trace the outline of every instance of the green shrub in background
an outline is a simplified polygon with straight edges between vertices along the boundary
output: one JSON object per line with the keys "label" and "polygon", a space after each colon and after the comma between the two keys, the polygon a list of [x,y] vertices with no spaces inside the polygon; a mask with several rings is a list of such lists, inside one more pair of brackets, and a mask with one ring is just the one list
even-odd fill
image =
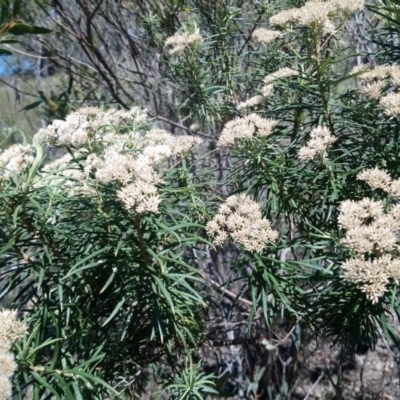
{"label": "green shrub in background", "polygon": [[[177,116],[201,127],[205,141],[152,128],[140,108],[124,111],[83,108],[37,132],[32,145],[16,145],[0,153],[1,173],[2,279],[6,283],[0,297],[10,297],[14,307],[24,312],[27,333],[14,349],[19,368],[14,378],[15,395],[21,399],[30,387],[35,398],[97,398],[127,396],[150,366],[163,384],[159,397],[187,399],[228,396],[223,376],[211,375],[202,368],[200,347],[210,340],[228,337],[230,347],[249,339],[281,361],[272,379],[263,365],[239,372],[233,392],[239,398],[290,399],[295,387],[295,360],[282,362],[280,346],[289,338],[300,347],[300,332],[311,332],[316,338],[333,340],[352,356],[363,347],[373,349],[380,334],[400,349],[395,326],[399,313],[398,285],[400,265],[398,248],[400,180],[399,160],[400,67],[390,64],[361,64],[348,73],[344,67],[349,56],[345,33],[354,13],[363,9],[364,1],[309,1],[275,13],[263,3],[257,22],[246,35],[239,31],[242,10],[232,3],[218,2],[209,10],[201,0],[183,13],[184,2],[175,2],[174,15],[183,19],[182,27],[161,40],[162,18],[148,13],[145,25],[151,46],[166,46],[161,71]],[[222,321],[229,326],[230,317],[241,315],[241,329],[220,337],[216,325],[210,324],[210,313],[218,311],[219,304],[210,288],[220,292],[219,303],[229,299],[232,308]],[[63,156],[47,164],[42,155],[55,148],[63,149]],[[272,333],[282,320],[288,325],[286,336],[276,340]],[[198,131],[178,121],[174,126],[187,131]],[[206,14],[215,24],[204,24]],[[243,377],[247,375],[251,381],[244,387]],[[342,398],[338,383],[336,397]],[[257,26],[268,21],[269,27]]]}

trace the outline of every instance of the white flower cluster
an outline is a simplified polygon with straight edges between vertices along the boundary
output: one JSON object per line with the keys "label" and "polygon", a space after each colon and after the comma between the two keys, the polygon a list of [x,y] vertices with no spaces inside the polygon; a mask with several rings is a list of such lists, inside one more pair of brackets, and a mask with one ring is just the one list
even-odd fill
{"label": "white flower cluster", "polygon": [[255,135],[262,137],[266,137],[270,135],[275,127],[278,123],[278,121],[271,119],[265,119],[254,113],[247,116],[230,121],[225,124],[218,142],[218,147],[228,147],[234,145],[237,140],[250,139]]}
{"label": "white flower cluster", "polygon": [[340,214],[338,218],[339,225],[346,230],[345,244],[358,254],[371,253],[378,255],[384,252],[394,250],[397,239],[396,233],[399,228],[399,207],[393,207],[389,213],[384,214],[384,206],[382,202],[365,198],[360,201],[355,201],[347,200],[341,203],[340,208]]}
{"label": "white flower cluster", "polygon": [[400,115],[400,92],[392,92],[381,98],[379,103],[384,109],[384,113],[390,117],[396,117]]}
{"label": "white flower cluster", "polygon": [[370,97],[376,99],[380,99],[379,103],[384,109],[384,113],[390,117],[395,117],[400,115],[400,93],[395,91],[383,96],[382,95],[383,92],[390,87],[394,87],[397,91],[400,87],[400,66],[396,65],[381,65],[373,68],[368,63],[367,65],[357,66],[352,69],[351,74],[360,73],[360,79],[362,84],[361,91]]}
{"label": "white flower cluster", "polygon": [[327,149],[330,144],[334,143],[338,139],[332,135],[327,127],[319,126],[311,131],[310,135],[311,139],[308,141],[307,145],[300,148],[298,154],[299,159],[304,161],[309,160],[313,160],[316,156],[321,154]]}
{"label": "white flower cluster", "polygon": [[147,132],[145,136],[141,141],[141,146],[144,148],[149,146],[164,145],[170,147],[171,151],[171,155],[176,155],[189,152],[193,147],[201,143],[201,139],[190,137],[192,136],[173,136],[168,132],[164,130],[160,129],[152,129]]}
{"label": "white flower cluster", "polygon": [[394,198],[400,198],[400,179],[393,180],[386,171],[378,168],[371,169],[367,169],[363,171],[358,174],[357,178],[364,181],[373,189],[382,189]]}
{"label": "white flower cluster", "polygon": [[24,333],[26,329],[23,323],[18,320],[16,311],[6,310],[0,311],[0,400],[6,400],[11,399],[12,391],[11,379],[17,367],[12,353],[10,350],[13,343]]}
{"label": "white flower cluster", "polygon": [[265,97],[268,97],[266,96],[260,95],[256,95],[243,102],[239,103],[238,108],[237,106],[238,110],[240,110],[249,107],[253,107],[262,103],[263,102]]}
{"label": "white flower cluster", "polygon": [[[114,110],[102,112],[98,109],[90,109],[90,113],[85,108],[83,112],[74,112],[72,117],[68,116],[63,126],[62,135],[57,129],[52,139],[47,143],[70,145],[70,141],[64,138],[74,136],[74,129],[79,130],[84,126],[86,131],[90,133],[91,146],[85,146],[80,149],[75,149],[73,157],[69,154],[43,167],[43,174],[48,177],[41,180],[69,189],[69,195],[87,195],[95,193],[98,183],[107,184],[114,182],[119,188],[117,196],[127,209],[133,209],[138,213],[150,212],[157,213],[160,200],[157,185],[162,182],[162,177],[155,169],[156,165],[164,162],[167,158],[185,153],[201,142],[200,139],[187,136],[175,136],[163,130],[157,129],[151,130],[144,135],[135,131],[129,131],[125,133],[119,133],[117,129],[120,123],[126,125],[132,119],[137,124],[144,121],[143,112],[135,108],[133,110],[121,113]],[[114,129],[98,132],[106,124],[111,124]],[[49,130],[53,133],[54,123]],[[112,124],[109,119],[113,118]],[[103,122],[100,117],[104,118]]]}
{"label": "white flower cluster", "polygon": [[386,81],[382,80],[377,80],[379,81],[371,82],[365,82],[361,88],[361,92],[365,94],[374,99],[379,99],[381,96],[383,91],[388,85]]}
{"label": "white flower cluster", "polygon": [[21,173],[31,166],[35,159],[35,150],[34,146],[30,145],[15,144],[11,146],[7,149],[0,153],[0,178],[10,178]]}
{"label": "white flower cluster", "polygon": [[308,0],[302,7],[292,9],[284,10],[275,15],[270,18],[270,25],[286,28],[285,27],[290,24],[295,24],[308,27],[322,29],[324,33],[334,33],[336,29],[331,19],[338,16],[343,15],[348,18],[351,14],[364,8],[364,0],[326,0]]}
{"label": "white flower cluster", "polygon": [[238,110],[240,110],[248,107],[252,107],[256,105],[260,104],[268,97],[272,96],[274,92],[274,87],[273,82],[277,80],[282,80],[291,77],[299,75],[299,72],[293,69],[285,67],[285,68],[280,69],[269,75],[264,78],[264,85],[261,90],[261,94],[254,96],[250,98],[245,102],[241,102],[238,106]]}
{"label": "white flower cluster", "polygon": [[182,55],[185,50],[189,46],[202,41],[201,35],[197,32],[192,34],[186,33],[182,33],[176,32],[174,35],[166,39],[164,47],[170,47],[169,54],[172,55]]}
{"label": "white flower cluster", "polygon": [[34,137],[34,142],[56,145],[70,146],[74,148],[79,148],[85,146],[91,138],[93,140],[99,139],[103,140],[106,133],[110,135],[117,129],[129,122],[133,122],[138,125],[145,123],[147,119],[146,111],[139,108],[135,107],[128,111],[111,109],[107,111],[103,111],[95,107],[88,107],[77,110],[68,115],[65,121],[61,120],[56,120],[45,129],[40,129]]}
{"label": "white flower cluster", "polygon": [[263,28],[258,28],[253,31],[252,36],[252,37],[256,39],[263,44],[266,45],[280,38],[283,36],[282,32],[278,31],[270,30]]}
{"label": "white flower cluster", "polygon": [[371,260],[365,260],[364,258],[360,257],[347,260],[342,266],[345,273],[345,279],[358,285],[360,290],[365,293],[368,299],[373,303],[377,303],[387,290],[387,287],[391,280],[398,282],[400,278],[400,259],[394,259],[389,255],[385,255]]}
{"label": "white flower cluster", "polygon": [[274,92],[274,88],[273,84],[267,84],[269,85],[264,85],[261,90],[261,93],[264,98],[266,98],[272,96]]}
{"label": "white flower cluster", "polygon": [[[125,172],[122,172],[122,178],[121,183],[124,185],[118,193],[118,197],[125,205],[126,209],[135,209],[137,213],[150,212],[157,213],[160,201],[157,186],[162,180],[160,176],[154,169],[154,165],[165,160],[173,154],[171,147],[166,144],[156,144],[146,146],[138,156],[134,157],[128,153],[123,155],[126,160],[126,164],[122,167],[130,176],[126,180],[124,176]],[[103,173],[113,169],[112,166],[116,164],[111,159],[107,159],[107,154],[104,158],[105,163],[97,170],[96,175],[101,180],[108,175]],[[170,143],[180,139],[170,135]],[[193,138],[192,145],[196,144]],[[121,178],[115,177],[119,180]]]}
{"label": "white flower cluster", "polygon": [[393,257],[393,251],[398,249],[397,236],[400,226],[400,205],[394,205],[385,214],[383,202],[365,198],[360,201],[347,200],[341,203],[339,209],[340,213],[338,219],[339,224],[346,232],[343,243],[355,253],[354,257],[346,261],[342,266],[344,273],[345,279],[358,285],[361,291],[365,293],[368,299],[374,303],[378,302],[380,297],[387,291],[388,284],[392,281],[398,282],[400,278],[400,259]]}
{"label": "white flower cluster", "polygon": [[241,194],[228,197],[220,207],[218,214],[208,223],[206,227],[208,234],[214,238],[213,242],[218,246],[222,245],[228,237],[242,245],[247,250],[251,252],[259,252],[271,242],[275,241],[279,233],[272,229],[269,221],[262,217],[260,206],[255,202],[245,195]]}
{"label": "white flower cluster", "polygon": [[285,67],[284,67],[265,77],[264,80],[265,85],[268,85],[277,80],[279,80],[294,76],[298,76],[299,75],[298,71],[295,70],[291,68]]}
{"label": "white flower cluster", "polygon": [[299,72],[291,68],[285,67],[284,67],[265,77],[264,80],[264,85],[261,91],[264,97],[268,97],[273,94],[274,85],[273,87],[273,82],[286,79],[292,77],[298,76]]}
{"label": "white flower cluster", "polygon": [[390,83],[397,87],[400,83],[400,67],[396,65],[381,65],[373,67],[369,64],[365,64],[363,65],[357,66],[352,69],[351,74],[361,73],[360,77],[363,81],[368,82],[380,81],[386,78],[390,78],[392,82]]}

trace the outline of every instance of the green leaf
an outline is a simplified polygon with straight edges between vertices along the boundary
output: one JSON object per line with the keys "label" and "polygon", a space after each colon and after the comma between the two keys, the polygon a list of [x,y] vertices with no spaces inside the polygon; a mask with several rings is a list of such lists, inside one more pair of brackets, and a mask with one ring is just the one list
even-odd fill
{"label": "green leaf", "polygon": [[17,112],[25,111],[33,109],[37,107],[44,102],[41,100],[39,101],[38,101],[31,103],[24,107],[20,110]]}
{"label": "green leaf", "polygon": [[171,297],[169,292],[161,280],[155,275],[153,275],[153,278],[157,284],[157,288],[159,288],[164,295],[164,296],[167,300],[170,306],[173,313],[175,314],[175,311],[174,304]]}
{"label": "green leaf", "polygon": [[14,54],[10,51],[5,49],[0,48],[0,56],[8,56]]}
{"label": "green leaf", "polygon": [[103,287],[100,292],[100,294],[104,292],[107,289],[114,279],[115,275],[114,271],[109,277]]}
{"label": "green leaf", "polygon": [[55,371],[54,372],[53,374],[52,374],[55,380],[58,381],[58,385],[61,390],[61,391],[65,397],[69,400],[76,400],[76,398],[74,394],[70,389],[70,383],[65,380],[62,375]]}
{"label": "green leaf", "polygon": [[38,383],[49,390],[50,392],[54,394],[56,399],[60,399],[61,400],[61,398],[57,392],[58,391],[55,391],[52,385],[51,385],[43,378],[37,373],[34,371],[32,371],[31,374]]}
{"label": "green leaf", "polygon": [[9,28],[7,29],[7,33],[10,33],[17,36],[21,35],[30,34],[47,34],[52,32],[52,30],[45,28],[27,24],[19,22],[13,22]]}
{"label": "green leaf", "polygon": [[84,264],[89,260],[90,260],[103,253],[109,251],[109,247],[108,246],[94,252],[90,254],[86,257],[81,260],[71,267],[67,274],[61,279],[64,280],[70,277],[71,275],[76,274],[81,271],[84,270],[95,267],[102,263],[102,261],[101,260],[97,260],[90,263],[79,268],[78,267],[83,264]]}
{"label": "green leaf", "polygon": [[63,371],[66,374],[70,374],[78,376],[88,381],[91,381],[99,385],[100,385],[115,395],[116,395],[120,394],[112,387],[106,382],[102,379],[98,377],[97,376],[83,371],[75,369],[67,369]]}
{"label": "green leaf", "polygon": [[126,300],[125,296],[116,306],[111,314],[107,319],[102,325],[103,327],[109,323],[111,321],[121,308],[125,302]]}

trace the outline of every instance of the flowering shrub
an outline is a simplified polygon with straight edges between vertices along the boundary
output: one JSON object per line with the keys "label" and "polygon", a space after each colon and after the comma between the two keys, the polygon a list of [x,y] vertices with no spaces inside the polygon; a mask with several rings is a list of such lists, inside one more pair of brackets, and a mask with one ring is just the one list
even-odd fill
{"label": "flowering shrub", "polygon": [[[398,167],[396,161],[398,148],[397,93],[398,65],[358,65],[349,73],[343,74],[340,59],[342,27],[354,12],[362,9],[364,2],[308,1],[301,7],[282,11],[269,18],[270,26],[280,29],[277,35],[268,30],[252,33],[269,51],[277,51],[274,42],[280,42],[283,66],[265,76],[261,92],[238,105],[237,110],[249,114],[225,123],[218,144],[220,148],[229,147],[234,160],[231,179],[236,182],[241,191],[252,192],[259,201],[266,200],[265,216],[277,226],[275,221],[281,221],[278,249],[291,249],[293,260],[281,263],[279,272],[283,279],[295,288],[292,292],[280,282],[263,278],[255,267],[253,275],[279,297],[282,306],[291,313],[354,351],[360,341],[367,341],[373,348],[380,328],[392,340],[397,340],[390,322],[390,310],[398,311],[399,255],[397,249],[399,227],[397,197]],[[274,256],[261,253],[250,258],[276,276],[276,260],[279,253]],[[259,287],[251,300],[266,311],[264,290]],[[262,134],[254,119],[273,122],[267,134]],[[360,88],[343,90],[338,86],[355,78]],[[207,227],[210,232],[218,232],[216,220]],[[218,244],[225,238],[223,234],[217,237]]]}
{"label": "flowering shrub", "polygon": [[[177,184],[177,167],[201,141],[193,137],[172,135],[165,131],[146,128],[146,115],[136,108],[126,112],[111,110],[104,112],[96,108],[84,108],[38,132],[33,140],[35,145],[15,145],[1,153],[1,209],[3,253],[2,260],[2,277],[6,281],[5,292],[12,291],[17,281],[21,289],[14,301],[15,305],[27,312],[26,322],[30,335],[18,354],[20,366],[17,390],[22,392],[26,386],[33,387],[35,395],[41,397],[48,389],[55,396],[102,396],[103,391],[115,395],[126,388],[142,365],[167,357],[174,360],[180,355],[178,350],[195,345],[201,326],[203,301],[196,287],[201,281],[199,274],[178,255],[201,238],[197,237],[200,226],[193,222],[187,208],[197,199],[190,185],[190,163],[186,163],[187,185]],[[58,148],[66,153],[53,161],[47,162],[43,154]]]}
{"label": "flowering shrub", "polygon": [[[400,225],[397,214],[398,148],[398,65],[358,65],[349,72],[344,70],[343,52],[344,28],[354,12],[362,10],[364,2],[308,1],[300,7],[281,11],[269,18],[270,27],[254,29],[251,37],[263,45],[265,53],[261,55],[248,50],[247,57],[254,57],[246,72],[254,78],[247,81],[246,99],[226,99],[225,105],[233,109],[231,116],[225,119],[217,144],[220,151],[230,149],[230,176],[225,182],[236,192],[244,192],[265,206],[262,214],[267,228],[279,230],[279,236],[260,231],[256,220],[260,217],[248,202],[242,214],[224,203],[206,229],[220,247],[229,237],[241,245],[240,255],[227,256],[225,261],[234,265],[231,279],[244,282],[240,293],[248,288],[253,312],[261,310],[268,325],[273,325],[276,317],[270,308],[296,319],[298,324],[332,339],[353,355],[363,342],[373,349],[380,332],[384,332],[387,339],[399,344],[395,331],[396,320],[390,314],[399,312],[398,290],[399,272],[398,236]],[[289,396],[283,385],[275,389],[278,396]],[[207,39],[203,38],[202,48],[207,49]],[[226,201],[236,201],[236,195]]]}
{"label": "flowering shrub", "polygon": [[[2,297],[12,293],[17,284],[21,289],[14,300],[15,307],[25,310],[28,332],[15,352],[19,367],[15,382],[15,394],[22,396],[25,386],[32,386],[37,399],[50,392],[55,396],[101,398],[106,395],[124,396],[151,365],[163,380],[162,393],[178,399],[201,398],[211,393],[228,396],[230,392],[221,382],[230,381],[240,398],[244,398],[244,376],[248,374],[247,396],[254,399],[269,392],[270,398],[288,398],[294,389],[301,332],[339,344],[342,352],[352,356],[365,344],[373,350],[380,334],[400,348],[394,326],[400,311],[398,285],[400,278],[399,229],[399,67],[393,64],[346,66],[346,26],[353,24],[352,15],[364,9],[364,1],[310,0],[281,11],[262,6],[257,22],[245,35],[238,29],[242,10],[217,2],[210,11],[202,1],[194,2],[195,7],[176,16],[185,20],[179,30],[163,33],[159,73],[167,90],[169,110],[179,110],[180,122],[162,121],[192,135],[177,134],[152,126],[143,110],[136,107],[130,110],[83,108],[37,132],[31,145],[15,145],[0,154],[2,198],[2,273],[7,281]],[[213,375],[201,370],[207,360],[204,348],[228,347],[231,358],[225,371],[209,362],[206,367],[220,377],[215,388]],[[147,33],[155,46],[160,38],[154,32],[155,18],[151,13],[146,20]],[[256,361],[246,369],[238,345],[247,350]],[[42,155],[62,150],[62,155],[48,163]],[[277,333],[283,324],[288,328],[281,338]],[[274,375],[260,367],[265,365],[274,370]]]}

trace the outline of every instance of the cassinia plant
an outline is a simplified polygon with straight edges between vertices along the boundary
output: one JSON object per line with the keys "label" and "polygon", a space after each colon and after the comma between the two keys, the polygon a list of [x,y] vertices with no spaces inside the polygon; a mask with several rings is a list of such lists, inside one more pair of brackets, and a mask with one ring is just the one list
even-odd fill
{"label": "cassinia plant", "polygon": [[[196,207],[195,177],[188,162],[190,151],[202,141],[188,136],[174,136],[160,129],[147,129],[146,114],[137,108],[127,111],[110,110],[105,112],[97,108],[84,108],[69,115],[65,121],[57,120],[34,136],[33,145],[14,145],[1,153],[1,204],[2,266],[3,296],[19,288],[13,302],[15,307],[24,311],[28,331],[16,354],[19,367],[15,388],[19,397],[30,387],[36,399],[48,394],[60,398],[101,398],[105,392],[115,395],[127,388],[147,364],[166,359],[172,366],[198,342],[201,331],[205,304],[198,291],[202,276],[181,256],[185,249],[202,242],[202,226],[194,222],[188,209]],[[53,149],[63,150],[63,156],[46,163],[43,154]],[[187,174],[185,183],[177,175]]]}
{"label": "cassinia plant", "polygon": [[[184,19],[181,28],[163,40],[164,53],[159,74],[165,74],[163,84],[171,86],[171,100],[179,115],[208,133],[186,128],[180,120],[175,127],[207,137],[203,142],[194,135],[179,135],[151,126],[144,111],[136,107],[128,111],[90,107],[79,109],[35,134],[32,145],[16,145],[0,153],[1,201],[1,277],[5,284],[0,297],[12,296],[13,306],[24,313],[27,331],[14,348],[18,369],[14,379],[15,395],[21,399],[30,387],[36,399],[49,397],[75,399],[125,396],[151,366],[165,384],[160,394],[179,399],[200,399],[212,394],[228,397],[223,371],[216,382],[197,361],[205,354],[205,347],[223,343],[233,351],[238,343],[257,346],[260,366],[265,360],[281,360],[273,378],[262,368],[249,367],[237,374],[234,392],[242,399],[246,398],[243,381],[246,371],[253,381],[247,387],[247,398],[289,399],[294,390],[296,359],[293,352],[282,362],[283,346],[290,339],[292,352],[299,351],[301,330],[312,333],[314,337],[331,340],[352,355],[364,345],[373,350],[380,333],[400,349],[400,343],[393,327],[400,312],[398,288],[400,277],[399,231],[400,227],[400,67],[395,64],[363,64],[349,72],[345,64],[350,55],[345,33],[354,13],[364,10],[363,0],[310,0],[277,12],[264,7],[250,33],[239,32],[241,9],[219,0],[212,9],[215,25],[200,24],[208,10],[200,0]],[[149,13],[145,26],[152,46],[160,46],[161,39],[153,28],[158,19]],[[279,340],[272,335],[283,320],[289,329]],[[237,352],[234,365],[242,365]],[[53,155],[48,163],[43,154]]]}

